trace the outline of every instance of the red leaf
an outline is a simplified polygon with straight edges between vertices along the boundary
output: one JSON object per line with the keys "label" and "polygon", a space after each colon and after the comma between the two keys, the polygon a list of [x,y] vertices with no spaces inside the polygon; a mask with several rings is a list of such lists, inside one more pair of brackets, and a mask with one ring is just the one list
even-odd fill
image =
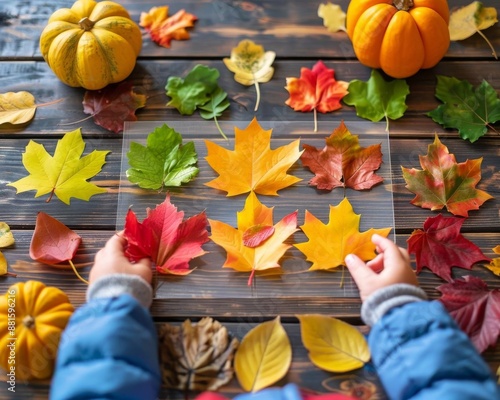
{"label": "red leaf", "polygon": [[123,82],[117,85],[110,85],[101,90],[93,91],[86,91],[83,102],[84,109],[84,113],[92,115],[95,123],[100,126],[115,133],[123,132],[124,121],[136,121],[137,119],[135,112],[138,108],[144,107],[146,103],[146,95],[138,94],[133,91],[133,84],[130,82]]}
{"label": "red leaf", "polygon": [[153,210],[147,209],[147,216],[142,223],[138,222],[134,212],[129,210],[125,223],[124,235],[128,241],[126,255],[135,262],[142,258],[149,257],[155,262],[157,271],[161,273],[183,275],[190,273],[189,264],[190,260],[205,253],[201,245],[208,241],[207,220],[204,212],[183,221],[184,212],[177,212],[177,208],[171,202],[168,194],[166,200]]}
{"label": "red leaf", "polygon": [[309,168],[316,176],[309,181],[310,185],[315,186],[321,190],[331,190],[337,187],[348,187],[357,190],[369,189],[373,186],[383,181],[383,178],[374,173],[380,166],[382,162],[381,144],[370,146],[366,148],[360,147],[357,135],[352,135],[345,125],[343,121],[341,123],[326,140],[326,145],[322,150],[306,144],[303,145],[304,149],[301,159],[304,166]]}
{"label": "red leaf", "polygon": [[471,276],[465,276],[464,279],[459,279],[452,282],[441,285],[436,289],[442,293],[442,297],[439,299],[463,331],[467,333],[478,351],[482,352],[490,346],[495,345],[500,335],[500,292],[498,289],[488,290],[487,284],[479,278]]}
{"label": "red leaf", "polygon": [[35,228],[30,246],[30,257],[34,260],[51,265],[70,260],[72,260],[81,242],[81,237],[62,223],[56,219],[43,212],[38,212]]}
{"label": "red leaf", "polygon": [[472,265],[480,261],[490,261],[477,246],[460,234],[461,227],[465,219],[457,217],[443,217],[440,213],[438,216],[427,218],[424,223],[423,230],[418,229],[413,232],[408,240],[408,250],[410,254],[414,253],[416,255],[417,273],[421,271],[424,266],[428,268],[433,272],[444,280],[451,281],[451,267],[458,267],[466,269],[471,269]]}
{"label": "red leaf", "polygon": [[301,74],[300,78],[291,77],[286,79],[287,84],[286,88],[290,94],[290,98],[284,102],[296,111],[310,112],[309,111],[316,110],[322,113],[333,111],[342,107],[341,100],[347,93],[348,82],[336,81],[334,75],[334,70],[326,67],[322,61],[318,61],[311,70],[307,68],[301,68]]}
{"label": "red leaf", "polygon": [[242,235],[243,243],[246,247],[254,248],[265,242],[270,236],[272,236],[275,230],[274,226],[271,226],[259,224],[251,227],[246,230]]}

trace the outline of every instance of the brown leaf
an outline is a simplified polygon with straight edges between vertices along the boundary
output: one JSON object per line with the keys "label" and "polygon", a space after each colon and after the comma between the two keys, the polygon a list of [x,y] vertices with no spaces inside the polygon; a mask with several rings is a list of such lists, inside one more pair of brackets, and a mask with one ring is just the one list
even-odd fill
{"label": "brown leaf", "polygon": [[198,323],[192,324],[190,320],[186,320],[181,326],[173,326],[169,324],[164,324],[159,327],[160,357],[163,384],[169,388],[187,391],[192,390],[196,391],[215,390],[230,381],[233,376],[232,360],[239,341],[229,335],[226,328],[217,321],[209,317],[201,319]]}

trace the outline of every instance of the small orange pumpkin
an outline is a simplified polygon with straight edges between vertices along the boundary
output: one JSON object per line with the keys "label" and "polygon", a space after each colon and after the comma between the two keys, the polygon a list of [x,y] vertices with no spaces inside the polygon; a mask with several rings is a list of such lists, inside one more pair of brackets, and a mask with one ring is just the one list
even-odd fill
{"label": "small orange pumpkin", "polygon": [[45,379],[50,378],[52,374],[61,334],[74,310],[66,294],[56,287],[48,287],[37,281],[14,283],[0,299],[0,365],[7,373],[8,385],[13,379],[14,385],[16,380]]}
{"label": "small orange pumpkin", "polygon": [[386,74],[395,78],[405,78],[413,75],[421,69],[430,68],[436,65],[447,52],[450,41],[448,28],[449,14],[449,8],[446,0],[352,0],[348,6],[346,26],[348,34],[352,42],[355,54],[361,63],[372,68],[381,68]]}

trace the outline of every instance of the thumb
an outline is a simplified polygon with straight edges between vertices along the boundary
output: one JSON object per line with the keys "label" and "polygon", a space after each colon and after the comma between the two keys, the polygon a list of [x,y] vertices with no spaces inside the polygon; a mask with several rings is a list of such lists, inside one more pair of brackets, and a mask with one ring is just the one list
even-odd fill
{"label": "thumb", "polygon": [[356,283],[364,281],[372,277],[375,273],[358,257],[354,254],[350,254],[346,256],[345,261],[347,267],[353,278]]}

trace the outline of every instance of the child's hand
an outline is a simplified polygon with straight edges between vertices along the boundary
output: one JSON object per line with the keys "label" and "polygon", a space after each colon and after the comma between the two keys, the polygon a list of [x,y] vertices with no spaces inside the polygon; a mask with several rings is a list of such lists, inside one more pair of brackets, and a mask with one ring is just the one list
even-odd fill
{"label": "child's hand", "polygon": [[378,289],[398,283],[404,283],[418,286],[418,282],[415,274],[410,265],[409,255],[405,249],[399,247],[390,240],[378,235],[372,235],[372,241],[376,246],[378,254],[374,259],[365,264],[360,258],[352,254],[347,255],[345,259],[346,265],[359,288],[361,300],[364,300]]}
{"label": "child's hand", "polygon": [[145,258],[136,263],[131,263],[125,255],[124,250],[126,243],[126,239],[122,236],[122,232],[119,232],[111,237],[106,244],[96,255],[94,265],[90,271],[89,284],[101,277],[115,273],[132,274],[138,275],[144,279],[150,284],[152,280],[151,260]]}

